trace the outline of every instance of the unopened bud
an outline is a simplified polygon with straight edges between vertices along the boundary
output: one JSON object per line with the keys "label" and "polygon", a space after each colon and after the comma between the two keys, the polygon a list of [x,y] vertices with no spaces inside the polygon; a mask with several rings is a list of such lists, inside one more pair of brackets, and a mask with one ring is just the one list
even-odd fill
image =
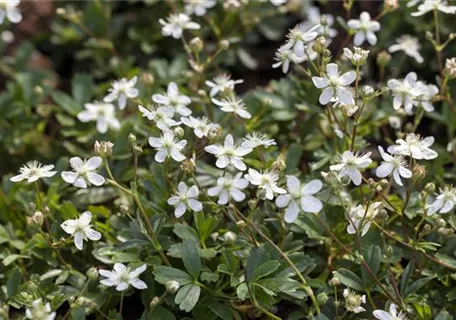
{"label": "unopened bud", "polygon": [[245,228],[246,226],[246,225],[245,221],[241,220],[238,220],[236,223],[239,228]]}
{"label": "unopened bud", "polygon": [[272,163],[271,168],[272,171],[281,172],[283,172],[286,168],[286,157],[284,153],[280,153],[277,159]]}
{"label": "unopened bud", "polygon": [[128,136],[128,141],[132,144],[134,144],[138,141],[137,140],[136,136],[132,133],[131,132]]}
{"label": "unopened bud", "polygon": [[133,148],[133,153],[137,156],[141,155],[143,152],[143,151],[142,147],[138,146],[139,145],[134,145]]}
{"label": "unopened bud", "polygon": [[443,219],[439,219],[436,221],[436,225],[441,228],[445,227],[446,225],[446,221]]}
{"label": "unopened bud", "polygon": [[168,293],[173,294],[177,292],[179,290],[180,286],[179,282],[172,280],[168,281],[167,281],[165,286]]}
{"label": "unopened bud", "polygon": [[122,204],[119,209],[122,214],[127,214],[129,211],[129,207],[127,205],[123,204]]}
{"label": "unopened bud", "polygon": [[315,41],[312,48],[314,51],[318,53],[322,53],[326,48],[326,38],[322,36],[319,36]]}
{"label": "unopened bud", "polygon": [[198,37],[195,37],[190,41],[189,46],[192,51],[196,53],[198,53],[202,51],[204,45],[202,40]]}
{"label": "unopened bud", "polygon": [[173,131],[176,136],[176,137],[181,138],[185,135],[185,132],[183,128],[179,126],[175,128],[174,129]]}
{"label": "unopened bud", "polygon": [[44,221],[44,216],[42,212],[38,211],[36,211],[32,216],[28,217],[27,218],[27,223],[30,225],[38,227],[41,227]]}
{"label": "unopened bud", "polygon": [[379,210],[376,216],[376,218],[380,220],[384,220],[388,218],[388,213],[386,209],[383,208]]}
{"label": "unopened bud", "polygon": [[157,306],[160,301],[160,298],[156,296],[150,301],[149,306],[152,310],[153,309]]}
{"label": "unopened bud", "polygon": [[193,156],[192,158],[186,159],[185,160],[181,162],[181,169],[185,172],[191,174],[194,172],[195,172],[196,168],[195,158]]}
{"label": "unopened bud", "polygon": [[377,56],[377,65],[385,67],[389,63],[391,59],[391,55],[386,51],[381,51]]}
{"label": "unopened bud", "polygon": [[141,77],[142,81],[146,86],[150,86],[154,84],[155,80],[153,75],[150,73],[146,73],[148,72],[144,73],[143,73]]}
{"label": "unopened bud", "polygon": [[223,50],[227,50],[230,46],[230,44],[228,40],[221,40],[219,44],[221,49]]}
{"label": "unopened bud", "polygon": [[431,232],[429,231],[433,228],[428,224],[425,224],[422,231],[425,233]]}
{"label": "unopened bud", "polygon": [[432,194],[435,193],[436,188],[434,183],[427,183],[424,188],[424,189],[428,194]]}
{"label": "unopened bud", "polygon": [[416,164],[412,171],[413,172],[413,176],[417,179],[421,179],[425,177],[426,173],[426,168],[424,166]]}
{"label": "unopened bud", "polygon": [[231,231],[227,231],[224,235],[223,237],[225,242],[229,244],[231,244],[235,243],[237,239],[237,235],[233,232]]}
{"label": "unopened bud", "polygon": [[325,302],[327,302],[329,298],[327,294],[324,292],[321,293],[316,296],[318,304],[322,306],[323,305],[327,303]]}
{"label": "unopened bud", "polygon": [[94,150],[97,155],[103,158],[105,158],[109,157],[112,153],[114,144],[109,141],[96,141],[94,145]]}
{"label": "unopened bud", "polygon": [[381,181],[380,179],[379,185],[383,187],[381,188],[386,188],[389,184],[389,183],[387,179],[382,179]]}
{"label": "unopened bud", "polygon": [[456,58],[452,58],[446,60],[444,71],[445,74],[452,78],[456,78]]}
{"label": "unopened bud", "polygon": [[89,279],[92,280],[97,280],[99,276],[99,273],[97,269],[93,267],[91,267],[91,268],[87,270],[86,274]]}
{"label": "unopened bud", "polygon": [[440,228],[439,227],[438,232],[441,236],[447,236],[451,234],[452,233],[451,229],[445,228]]}
{"label": "unopened bud", "polygon": [[348,117],[350,117],[354,115],[358,110],[358,106],[354,105],[342,105],[341,109],[343,114]]}
{"label": "unopened bud", "polygon": [[387,12],[392,12],[399,8],[399,1],[397,0],[385,0],[384,3],[384,10]]}
{"label": "unopened bud", "polygon": [[334,277],[329,281],[330,285],[335,286],[339,286],[341,283],[339,278],[338,277]]}
{"label": "unopened bud", "polygon": [[374,94],[375,92],[374,88],[372,86],[366,85],[362,88],[362,92],[364,96],[370,96]]}
{"label": "unopened bud", "polygon": [[252,198],[254,199],[250,199],[248,202],[248,205],[251,210],[253,210],[257,207],[258,201],[256,198]]}

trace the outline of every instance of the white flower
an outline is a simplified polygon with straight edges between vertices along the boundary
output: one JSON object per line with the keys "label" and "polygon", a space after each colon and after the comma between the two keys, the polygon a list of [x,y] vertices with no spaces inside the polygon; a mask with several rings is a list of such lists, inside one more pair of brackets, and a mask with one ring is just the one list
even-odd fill
{"label": "white flower", "polygon": [[217,179],[217,186],[208,189],[208,195],[213,197],[214,196],[218,196],[219,198],[217,202],[220,205],[226,205],[232,197],[233,201],[239,202],[243,201],[246,197],[245,193],[240,190],[247,188],[248,184],[249,184],[248,180],[242,178],[242,173],[240,172],[233,178],[230,174],[226,174],[226,176]]}
{"label": "white flower", "polygon": [[51,306],[49,302],[47,302],[44,304],[41,298],[40,298],[33,301],[32,304],[31,308],[27,308],[26,311],[26,318],[28,319],[39,320],[54,320],[56,316],[56,312],[50,312],[52,311]]}
{"label": "white flower", "polygon": [[365,168],[370,165],[373,161],[370,159],[371,151],[363,155],[359,155],[358,153],[354,154],[350,151],[345,151],[341,156],[339,160],[339,164],[329,166],[331,171],[339,171],[339,179],[345,177],[349,177],[352,182],[356,185],[360,185],[362,181],[362,176],[360,170]]}
{"label": "white flower", "polygon": [[130,285],[139,290],[147,289],[147,286],[145,282],[139,279],[139,275],[145,271],[147,267],[145,264],[133,270],[130,269],[121,263],[115,263],[114,267],[112,271],[104,270],[99,270],[99,274],[107,278],[102,280],[101,279],[100,283],[106,286],[116,286],[116,291],[123,291],[129,288]]}
{"label": "white flower", "polygon": [[212,97],[216,96],[219,92],[223,93],[225,92],[234,90],[235,85],[238,84],[245,82],[242,79],[238,80],[232,80],[228,74],[220,74],[213,79],[213,81],[206,81],[205,84],[211,88],[210,92],[210,96]]}
{"label": "white flower", "polygon": [[274,171],[267,171],[261,173],[254,169],[250,168],[249,173],[244,176],[252,185],[256,185],[259,188],[265,191],[265,198],[271,200],[274,198],[274,193],[281,194],[285,194],[286,190],[277,186],[277,182],[279,179],[279,175]]}
{"label": "white flower", "polygon": [[268,148],[273,145],[277,145],[274,139],[270,139],[265,135],[261,133],[255,131],[247,134],[245,138],[242,139],[244,140],[241,145],[241,146],[246,148],[250,148],[253,149],[259,146],[263,146],[266,148]]}
{"label": "white flower", "polygon": [[62,179],[68,183],[72,184],[77,187],[82,188],[87,188],[88,185],[92,184],[96,186],[102,186],[105,182],[105,178],[102,176],[94,172],[102,163],[102,157],[95,156],[87,160],[83,160],[78,157],[73,157],[69,160],[71,167],[74,171],[64,171],[61,173]]}
{"label": "white flower", "polygon": [[321,181],[317,179],[311,181],[301,186],[299,179],[293,176],[287,176],[287,194],[281,195],[276,198],[276,204],[279,208],[283,208],[287,207],[284,217],[285,222],[290,223],[294,222],[296,220],[301,208],[304,212],[317,213],[323,208],[322,202],[313,195],[320,191],[323,185]]}
{"label": "white flower", "polygon": [[156,108],[152,107],[151,109],[146,108],[140,105],[138,107],[140,111],[143,115],[143,117],[147,117],[149,120],[153,120],[158,128],[163,131],[168,131],[171,127],[176,126],[181,123],[172,119],[174,115],[174,111],[172,108],[163,106]]}
{"label": "white flower", "polygon": [[65,221],[61,224],[61,228],[67,233],[74,236],[74,243],[77,249],[82,250],[83,248],[83,240],[88,241],[88,239],[93,241],[97,241],[101,239],[101,233],[92,229],[90,224],[92,217],[92,212],[86,211],[77,219],[70,219]]}
{"label": "white flower", "polygon": [[419,51],[421,47],[419,40],[415,37],[413,37],[409,35],[403,35],[395,40],[397,43],[389,47],[388,51],[392,53],[399,51],[402,51],[407,55],[415,59],[418,63],[422,63],[424,60]]}
{"label": "white flower", "polygon": [[209,132],[214,129],[220,128],[220,126],[219,125],[214,123],[210,123],[208,118],[206,117],[201,117],[195,118],[191,116],[187,118],[185,117],[181,118],[182,123],[187,126],[193,129],[194,129],[194,134],[199,138],[205,137],[208,136]]}
{"label": "white flower", "polygon": [[343,50],[344,54],[345,57],[350,60],[352,64],[356,66],[361,65],[365,63],[368,57],[370,51],[368,50],[363,50],[362,48],[358,47],[355,46],[353,52],[348,48],[344,48]]}
{"label": "white flower", "polygon": [[397,310],[397,306],[393,303],[391,303],[389,308],[389,312],[382,310],[374,310],[373,312],[373,316],[378,319],[381,320],[408,320],[408,319],[405,314],[401,311],[398,314]]}
{"label": "white flower", "polygon": [[379,151],[384,161],[382,163],[376,170],[376,175],[380,178],[384,178],[392,174],[395,181],[398,185],[403,186],[400,176],[404,178],[408,178],[412,177],[412,173],[407,167],[407,163],[405,159],[400,155],[396,155],[392,156],[385,152],[381,146],[378,146]]}
{"label": "white flower", "polygon": [[157,150],[157,152],[155,156],[155,160],[160,163],[164,162],[167,157],[171,157],[178,162],[182,161],[186,158],[181,152],[188,142],[185,140],[180,140],[180,141],[176,139],[174,133],[171,131],[166,131],[160,138],[152,137],[149,138],[149,144]]}
{"label": "white flower", "polygon": [[393,101],[393,109],[398,110],[403,104],[405,111],[409,114],[411,114],[414,106],[415,100],[422,92],[417,86],[417,76],[415,72],[409,72],[403,80],[392,79],[388,80],[388,86],[391,90],[394,98]]}
{"label": "white flower", "polygon": [[207,10],[215,6],[217,1],[215,0],[186,0],[185,11],[187,15],[191,15],[194,14],[197,16],[203,16],[206,14]]}
{"label": "white flower", "polygon": [[446,14],[455,14],[456,12],[456,6],[449,6],[446,0],[425,0],[424,3],[420,4],[418,7],[418,11],[411,14],[413,17],[421,16],[431,11],[436,10]]}
{"label": "white flower", "polygon": [[389,146],[387,151],[392,154],[400,154],[406,156],[410,156],[414,158],[419,160],[423,159],[428,160],[432,160],[438,156],[437,152],[429,148],[434,142],[434,138],[432,136],[422,139],[419,135],[412,133],[407,134],[405,139],[400,139],[396,140],[397,145]]}
{"label": "white flower", "polygon": [[127,98],[134,98],[138,97],[139,91],[135,87],[137,81],[137,77],[135,76],[129,80],[125,78],[112,82],[112,87],[108,90],[109,94],[104,97],[104,102],[110,103],[118,99],[118,106],[122,111],[126,106],[127,102]]}
{"label": "white flower", "polygon": [[375,45],[377,42],[377,38],[374,32],[380,31],[380,23],[376,21],[371,20],[371,15],[367,12],[361,12],[359,20],[355,19],[350,19],[347,23],[348,27],[356,31],[354,38],[354,45],[359,46],[363,44],[367,40],[371,45]]}
{"label": "white flower", "polygon": [[343,295],[345,299],[345,305],[346,309],[350,312],[357,313],[364,312],[365,310],[361,305],[362,303],[366,304],[366,296],[364,295],[360,295],[352,291],[348,288],[347,288],[343,290]]}
{"label": "white flower", "polygon": [[269,0],[271,4],[273,4],[275,6],[280,6],[286,3],[289,0]]}
{"label": "white flower", "polygon": [[283,45],[279,48],[275,54],[274,60],[278,61],[271,66],[274,68],[282,67],[282,71],[283,73],[287,73],[291,62],[299,63],[298,59],[293,53],[292,48],[292,44],[291,42],[287,42],[287,43]]}
{"label": "white flower", "polygon": [[166,20],[162,19],[159,19],[160,24],[162,24],[162,34],[165,36],[171,36],[176,39],[182,38],[183,31],[188,29],[191,30],[195,30],[200,29],[200,24],[190,21],[190,17],[185,14],[181,13],[179,14],[170,14]]}
{"label": "white flower", "polygon": [[20,0],[2,0],[0,3],[0,24],[4,23],[5,16],[10,22],[14,23],[18,23],[22,21],[22,15],[19,11],[18,7],[20,3]]}
{"label": "white flower", "polygon": [[311,26],[320,25],[315,29],[319,36],[323,36],[326,38],[334,38],[338,33],[337,29],[331,28],[334,23],[334,17],[329,14],[321,14],[318,7],[313,6],[307,9],[307,19],[302,25],[306,28]]}
{"label": "white flower", "polygon": [[242,157],[253,151],[251,150],[253,149],[242,146],[236,146],[234,142],[233,136],[230,134],[226,136],[223,146],[219,144],[210,145],[205,147],[205,151],[209,153],[213,154],[217,157],[216,166],[221,169],[225,168],[230,164],[239,170],[243,171],[247,169]]}
{"label": "white flower", "polygon": [[308,43],[312,41],[318,36],[318,32],[316,31],[321,25],[317,25],[306,31],[302,25],[298,25],[291,29],[287,35],[287,42],[291,44],[290,49],[294,55],[298,58],[302,58],[306,55],[305,51]]}
{"label": "white flower", "polygon": [[187,209],[190,209],[196,212],[202,211],[202,203],[195,199],[199,196],[199,191],[196,185],[194,185],[189,188],[183,181],[178,184],[177,192],[167,200],[167,204],[175,206],[175,210],[174,214],[177,219],[183,216]]}
{"label": "white flower", "polygon": [[115,130],[120,129],[120,123],[115,116],[115,108],[113,104],[107,103],[87,103],[84,105],[86,110],[84,110],[78,113],[77,117],[81,122],[85,122],[96,121],[96,128],[99,133],[106,133],[110,127]]}
{"label": "white flower", "polygon": [[442,214],[450,212],[453,208],[456,203],[456,189],[451,186],[445,186],[445,188],[440,190],[440,194],[437,196],[435,201],[428,207],[427,211],[427,215],[430,216],[437,212]]}
{"label": "white flower", "polygon": [[37,161],[29,161],[19,169],[20,174],[10,178],[10,181],[14,182],[18,182],[26,179],[28,183],[34,182],[41,178],[54,176],[56,173],[56,171],[51,171],[54,167],[54,165],[43,165]]}
{"label": "white flower", "polygon": [[421,81],[416,82],[417,89],[420,93],[420,95],[415,98],[415,104],[422,107],[425,111],[429,112],[433,112],[435,109],[432,103],[434,99],[437,95],[439,92],[439,88],[435,85],[431,84],[427,85]]}
{"label": "white flower", "polygon": [[153,101],[161,105],[171,108],[176,112],[183,116],[189,116],[192,112],[187,106],[191,103],[191,99],[187,96],[180,94],[177,84],[172,82],[168,85],[166,94],[154,94],[152,97]]}
{"label": "white flower", "polygon": [[348,212],[349,224],[346,231],[350,234],[355,234],[358,229],[361,229],[361,236],[364,236],[368,231],[371,225],[371,221],[378,213],[382,202],[375,202],[371,204],[366,208],[361,205],[351,207]]}
{"label": "white flower", "polygon": [[221,100],[213,99],[212,100],[213,103],[221,107],[220,110],[224,112],[231,113],[231,112],[237,114],[240,118],[250,119],[252,115],[248,112],[242,99],[235,97],[228,97],[230,98],[225,98]]}
{"label": "white flower", "polygon": [[356,77],[356,71],[350,71],[340,76],[337,64],[333,63],[329,63],[326,67],[326,77],[312,77],[312,80],[315,86],[320,89],[324,89],[319,98],[319,102],[323,105],[325,105],[331,101],[331,99],[335,100],[338,99],[340,103],[347,105],[351,105],[355,104],[353,96],[349,89],[345,88],[355,81]]}

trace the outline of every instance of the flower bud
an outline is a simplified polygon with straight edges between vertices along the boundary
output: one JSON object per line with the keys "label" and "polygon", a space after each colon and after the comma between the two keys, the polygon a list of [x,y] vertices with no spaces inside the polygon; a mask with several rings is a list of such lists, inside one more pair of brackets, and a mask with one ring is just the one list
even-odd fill
{"label": "flower bud", "polygon": [[137,140],[136,136],[132,133],[130,133],[128,137],[128,141],[132,144],[134,144],[138,141]]}
{"label": "flower bud", "polygon": [[452,78],[456,78],[456,58],[452,58],[446,60],[444,71],[445,74]]}
{"label": "flower bud", "polygon": [[223,50],[227,50],[230,46],[230,44],[228,40],[221,40],[219,44],[221,49]]}
{"label": "flower bud", "polygon": [[246,226],[246,225],[245,221],[241,220],[238,220],[236,223],[239,228],[245,228]]}
{"label": "flower bud", "polygon": [[129,212],[129,208],[128,205],[122,204],[119,209],[122,214],[126,214]]}
{"label": "flower bud", "polygon": [[224,241],[229,244],[233,244],[235,243],[237,239],[237,235],[233,232],[231,231],[227,231],[224,235]]}
{"label": "flower bud", "polygon": [[37,211],[31,216],[27,217],[27,223],[30,225],[38,227],[41,227],[44,221],[44,216],[42,212],[38,211]]}
{"label": "flower bud", "polygon": [[354,115],[358,110],[358,106],[354,105],[342,105],[341,109],[343,114],[348,117],[350,117]]}
{"label": "flower bud", "polygon": [[383,67],[387,66],[391,59],[391,55],[386,51],[382,51],[377,55],[377,59],[376,61],[378,65]]}
{"label": "flower bud", "polygon": [[341,283],[339,278],[334,276],[329,282],[331,286],[339,286]]}
{"label": "flower bud", "polygon": [[195,172],[196,168],[195,158],[193,156],[192,158],[186,159],[185,160],[181,162],[181,169],[185,172],[191,174],[194,172]]}
{"label": "flower bud", "polygon": [[414,178],[419,179],[421,179],[425,177],[426,175],[426,168],[424,166],[417,164],[413,169],[412,171]]}
{"label": "flower bud", "polygon": [[381,181],[380,179],[379,185],[383,188],[384,188],[388,187],[389,183],[387,179],[382,179]]}
{"label": "flower bud", "polygon": [[143,73],[141,77],[142,81],[146,86],[150,86],[154,84],[155,80],[153,75],[150,73],[146,73],[148,72],[144,73]]}
{"label": "flower bud", "polygon": [[399,8],[399,1],[397,0],[385,0],[383,6],[385,11],[388,12],[392,12]]}
{"label": "flower bud", "polygon": [[329,298],[325,292],[321,292],[323,293],[318,294],[316,298],[319,305],[321,306],[325,304],[327,303],[325,302],[327,302]]}
{"label": "flower bud", "polygon": [[388,213],[386,209],[382,208],[378,211],[378,212],[376,216],[376,219],[381,220],[389,219],[388,218]]}
{"label": "flower bud", "polygon": [[447,236],[451,234],[452,233],[451,229],[445,228],[440,228],[439,227],[438,232],[441,236]]}
{"label": "flower bud", "polygon": [[213,126],[209,129],[208,133],[208,137],[210,141],[216,140],[220,135],[222,131],[221,127],[217,126]]}
{"label": "flower bud", "polygon": [[198,53],[202,51],[204,45],[202,40],[198,37],[195,37],[190,41],[189,46],[192,51],[196,53]]}
{"label": "flower bud", "polygon": [[185,132],[183,128],[179,126],[175,128],[174,129],[173,131],[176,136],[176,137],[181,138],[185,135]]}
{"label": "flower bud", "polygon": [[136,156],[140,156],[143,152],[143,151],[142,147],[138,146],[139,145],[134,145],[133,148],[133,152]]}
{"label": "flower bud", "polygon": [[433,228],[428,224],[425,224],[422,231],[424,232],[422,233],[426,233],[431,232],[429,231]]}
{"label": "flower bud", "polygon": [[165,285],[168,293],[173,294],[177,292],[179,290],[180,286],[179,282],[172,280],[168,281],[167,281]]}
{"label": "flower bud", "polygon": [[160,301],[160,298],[156,296],[150,301],[149,306],[152,310],[153,309],[157,306]]}
{"label": "flower bud", "polygon": [[97,155],[103,158],[105,158],[109,157],[112,153],[114,144],[109,141],[96,141],[94,145],[94,150]]}
{"label": "flower bud", "polygon": [[97,280],[99,276],[99,273],[97,269],[93,267],[91,267],[91,268],[87,270],[86,274],[89,279],[92,280]]}
{"label": "flower bud", "polygon": [[322,36],[319,36],[315,41],[312,48],[314,51],[318,53],[322,53],[326,48],[326,38]]}
{"label": "flower bud", "polygon": [[286,168],[286,157],[284,153],[280,153],[277,159],[272,163],[271,168],[272,171],[281,172],[283,172]]}
{"label": "flower bud", "polygon": [[432,194],[435,193],[436,188],[434,183],[427,183],[424,188],[424,189],[428,194]]}
{"label": "flower bud", "polygon": [[439,219],[436,221],[436,225],[441,228],[445,227],[446,225],[446,221],[443,219]]}
{"label": "flower bud", "polygon": [[364,96],[370,96],[374,94],[375,92],[374,88],[372,86],[366,85],[362,88],[362,92]]}

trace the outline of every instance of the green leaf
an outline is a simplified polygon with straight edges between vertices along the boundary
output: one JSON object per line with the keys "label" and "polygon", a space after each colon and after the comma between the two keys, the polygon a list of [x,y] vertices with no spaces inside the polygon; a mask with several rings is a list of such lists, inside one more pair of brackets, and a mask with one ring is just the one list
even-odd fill
{"label": "green leaf", "polygon": [[233,316],[230,308],[223,304],[216,302],[208,302],[207,304],[210,310],[215,313],[218,317],[224,320],[232,320],[233,318]]}
{"label": "green leaf", "polygon": [[91,93],[93,86],[94,85],[92,75],[80,73],[75,75],[72,81],[72,94],[75,100],[81,105],[90,101]]}
{"label": "green leaf", "polygon": [[6,283],[7,291],[7,296],[10,297],[14,296],[15,294],[19,292],[19,284],[20,286],[22,277],[20,271],[18,268],[14,268],[8,275],[8,279]]}
{"label": "green leaf", "polygon": [[262,264],[257,268],[255,270],[252,275],[252,281],[255,281],[268,275],[273,273],[274,272],[280,267],[280,263],[278,261],[274,260],[270,260]]}
{"label": "green leaf", "polygon": [[6,267],[15,261],[20,258],[28,258],[30,257],[23,255],[14,254],[7,256],[2,262]]}
{"label": "green leaf", "polygon": [[[370,268],[374,276],[377,276],[378,271],[379,271],[381,259],[381,250],[379,246],[377,245],[372,245],[367,248],[366,249],[363,255],[365,260],[365,261]],[[361,268],[362,276],[366,288],[374,284],[375,282],[371,275],[369,274],[365,267]]]}
{"label": "green leaf", "polygon": [[180,309],[186,311],[186,312],[190,312],[196,304],[198,302],[200,294],[201,289],[198,285],[194,284],[188,284],[181,288],[176,295],[175,299],[175,303],[178,304]]}
{"label": "green leaf", "polygon": [[201,269],[201,259],[197,248],[193,240],[185,240],[181,245],[181,250],[183,257],[183,262],[186,269],[189,273],[194,279],[198,279]]}
{"label": "green leaf", "polygon": [[73,116],[77,116],[78,113],[83,109],[81,104],[67,94],[61,91],[56,90],[51,92],[51,96],[55,103],[68,113]]}
{"label": "green leaf", "polygon": [[71,312],[71,319],[74,320],[85,320],[85,308],[81,306],[76,306]]}
{"label": "green leaf", "polygon": [[178,223],[174,225],[173,230],[174,234],[175,234],[180,238],[183,240],[192,240],[198,243],[199,241],[198,233],[191,227],[187,225]]}
{"label": "green leaf", "polygon": [[407,287],[412,275],[415,268],[415,261],[413,260],[411,261],[410,261],[404,270],[404,271],[401,278],[400,285],[400,290],[403,295],[407,288]]}
{"label": "green leaf", "polygon": [[192,282],[193,280],[191,276],[187,273],[178,269],[170,267],[164,266],[157,266],[154,271],[155,279],[158,282],[165,285],[168,281],[172,280],[176,281],[181,285],[179,286],[183,286]]}
{"label": "green leaf", "polygon": [[148,313],[146,317],[146,320],[158,320],[156,319],[165,320],[174,320],[177,318],[171,312],[162,306],[157,306],[153,311]]}
{"label": "green leaf", "polygon": [[342,283],[347,286],[358,291],[364,291],[364,287],[362,279],[359,278],[356,274],[349,270],[343,268],[334,272],[334,274],[341,282]]}
{"label": "green leaf", "polygon": [[435,277],[433,276],[429,276],[431,277],[421,278],[414,282],[405,290],[404,295],[406,297],[411,294],[414,293],[415,293],[424,286],[431,280]]}

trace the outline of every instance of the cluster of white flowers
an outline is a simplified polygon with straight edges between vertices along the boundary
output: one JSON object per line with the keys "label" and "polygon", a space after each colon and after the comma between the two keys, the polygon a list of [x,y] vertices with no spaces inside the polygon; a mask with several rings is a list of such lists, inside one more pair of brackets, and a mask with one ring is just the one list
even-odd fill
{"label": "cluster of white flowers", "polygon": [[388,86],[392,92],[394,98],[393,101],[393,107],[396,111],[403,106],[405,111],[409,114],[412,114],[413,107],[421,106],[425,111],[430,112],[434,111],[433,100],[439,92],[438,87],[432,84],[428,85],[421,81],[417,81],[417,76],[415,72],[409,72],[405,78],[400,80],[396,79],[390,79],[388,82]]}

